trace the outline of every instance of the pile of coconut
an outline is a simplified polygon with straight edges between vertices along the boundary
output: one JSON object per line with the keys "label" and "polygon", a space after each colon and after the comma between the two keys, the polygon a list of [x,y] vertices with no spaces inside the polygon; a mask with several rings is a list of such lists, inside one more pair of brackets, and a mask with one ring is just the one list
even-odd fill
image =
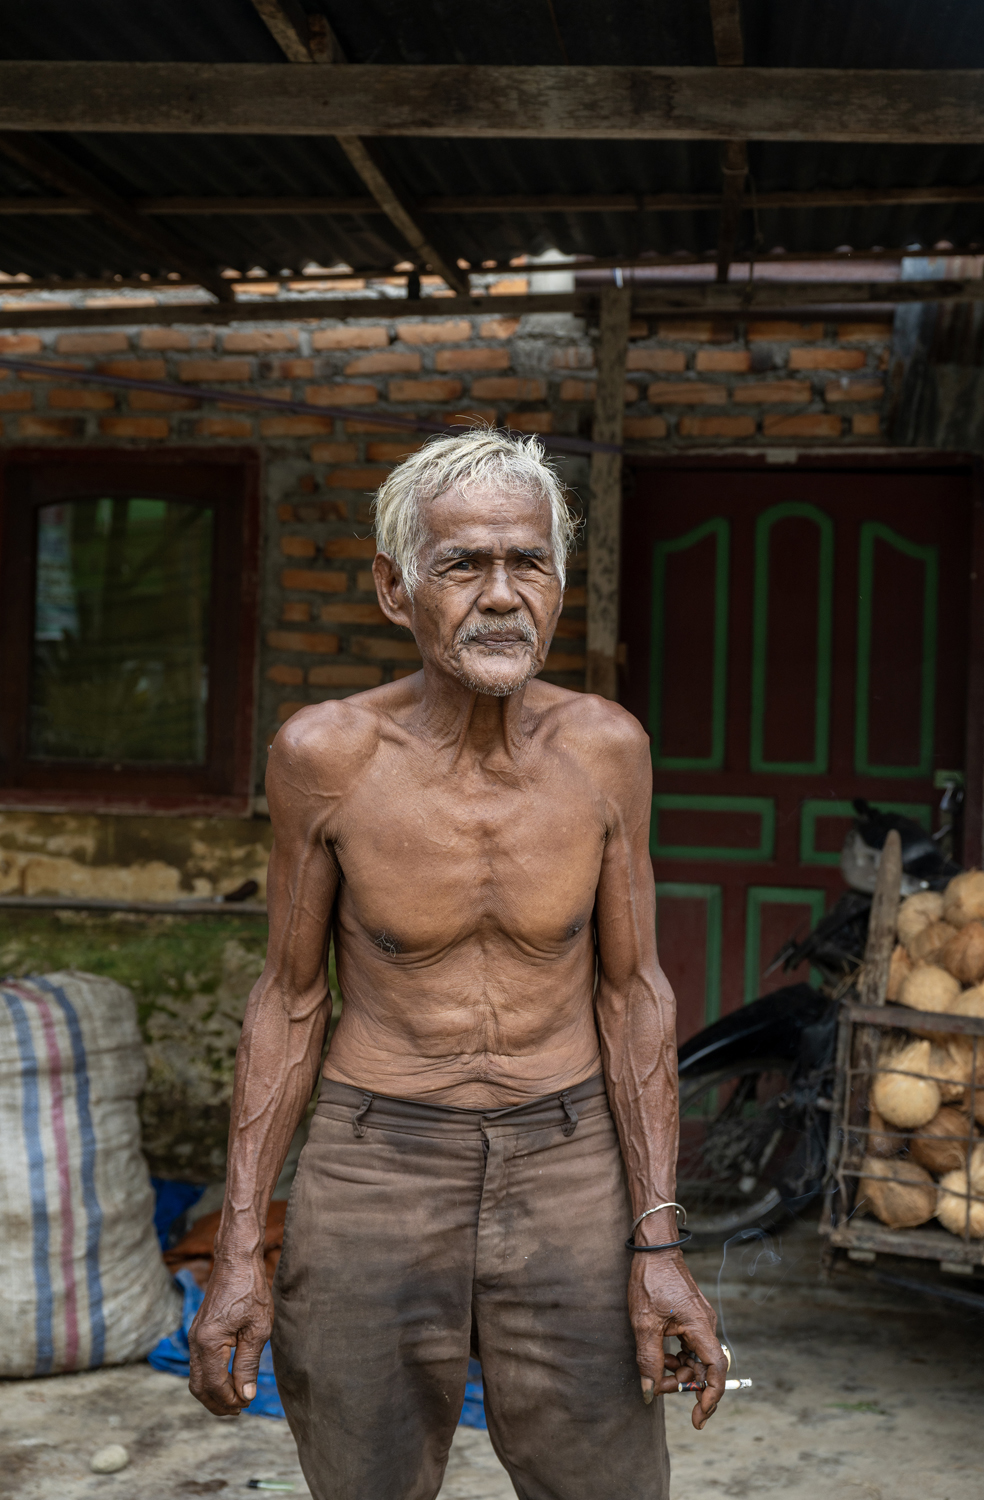
{"label": "pile of coconut", "polygon": [[[858,1195],[881,1221],[893,1228],[914,1227],[934,1218],[955,1235],[984,1238],[984,1145],[978,1127],[984,1124],[984,1037],[977,1039],[976,1073],[973,1038],[911,1027],[902,1039],[897,1033],[882,1044],[870,1093],[869,1134]],[[972,870],[956,876],[943,892],[918,892],[901,903],[898,924],[899,942],[892,955],[887,999],[918,1011],[984,1018],[984,871]]]}

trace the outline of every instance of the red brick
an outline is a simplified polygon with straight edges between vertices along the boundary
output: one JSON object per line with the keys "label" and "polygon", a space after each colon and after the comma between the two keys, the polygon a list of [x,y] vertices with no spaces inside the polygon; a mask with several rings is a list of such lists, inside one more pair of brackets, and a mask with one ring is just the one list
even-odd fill
{"label": "red brick", "polygon": [[858,369],[864,366],[866,359],[866,353],[862,349],[816,348],[797,348],[790,350],[788,363],[790,370],[847,369]]}
{"label": "red brick", "polygon": [[42,348],[42,341],[36,335],[22,334],[0,334],[0,353],[11,355],[18,354],[31,354],[41,352]]}
{"label": "red brick", "polygon": [[763,418],[763,436],[768,437],[780,437],[784,438],[803,437],[822,438],[826,437],[839,438],[841,434],[841,418],[833,414],[818,413],[816,414],[786,415],[770,414]]}
{"label": "red brick", "polygon": [[287,523],[292,523],[295,519],[295,513],[293,505],[286,503],[280,503],[277,508],[277,517],[280,522]]}
{"label": "red brick", "polygon": [[520,324],[520,318],[502,318],[485,320],[480,326],[479,336],[484,339],[509,339],[516,333]]}
{"label": "red brick", "polygon": [[648,337],[649,333],[649,325],[647,320],[643,319],[632,319],[629,324],[628,335],[628,339],[637,339]]}
{"label": "red brick", "polygon": [[876,437],[880,435],[880,415],[876,412],[867,412],[865,413],[855,413],[852,417],[852,432],[854,436]]}
{"label": "red brick", "polygon": [[389,342],[389,335],[385,326],[356,326],[345,323],[338,327],[314,332],[311,339],[312,348],[316,350],[385,347]]}
{"label": "red brick", "polygon": [[339,384],[326,386],[308,386],[305,392],[305,402],[315,405],[336,405],[349,406],[361,404],[372,404],[378,400],[378,391],[374,385],[364,384]]}
{"label": "red brick", "polygon": [[884,322],[866,322],[844,323],[838,325],[838,338],[842,341],[863,340],[868,341],[873,340],[881,342],[889,340],[892,334],[892,326],[890,321]]}
{"label": "red brick", "polygon": [[422,448],[425,444],[425,439],[414,440],[410,439],[403,442],[371,442],[366,445],[366,456],[370,461],[395,464]]}
{"label": "red brick", "polygon": [[547,654],[544,670],[555,673],[572,672],[584,672],[586,663],[584,655],[571,655],[552,651]]}
{"label": "red brick", "polygon": [[492,296],[520,296],[528,294],[530,282],[528,277],[503,277],[491,284],[487,293]]}
{"label": "red brick", "polygon": [[300,415],[284,415],[260,419],[259,423],[261,436],[272,438],[307,437],[331,433],[334,425],[334,419],[330,417],[320,417]]}
{"label": "red brick", "polygon": [[337,537],[328,539],[324,545],[324,555],[329,558],[373,558],[376,554],[377,549],[375,539],[371,537],[367,538],[353,537]]}
{"label": "red brick", "polygon": [[421,654],[415,641],[378,636],[379,637],[354,637],[351,642],[351,650],[354,655],[380,660],[419,660]]}
{"label": "red brick", "polygon": [[312,667],[308,674],[308,681],[312,686],[341,687],[370,687],[380,685],[383,675],[381,668],[375,667],[338,664]]}
{"label": "red brick", "polygon": [[672,341],[716,343],[729,343],[734,341],[734,326],[710,319],[708,320],[676,321],[659,322],[658,327],[658,334],[660,338]]}
{"label": "red brick", "polygon": [[441,402],[455,399],[462,394],[462,384],[459,380],[445,379],[395,380],[389,382],[388,392],[390,400],[394,402],[418,401],[427,402]]}
{"label": "red brick", "polygon": [[281,620],[286,623],[308,623],[311,618],[311,605],[304,601],[285,601],[281,613]]}
{"label": "red brick", "polygon": [[311,461],[315,463],[350,463],[358,460],[358,445],[350,442],[336,442],[332,443],[320,443],[313,445],[310,451]]}
{"label": "red brick", "polygon": [[504,400],[522,400],[533,401],[546,399],[547,393],[546,381],[539,379],[516,377],[486,377],[472,381],[472,395],[479,399]]}
{"label": "red brick", "polygon": [[319,632],[300,632],[275,630],[268,632],[267,643],[270,648],[276,650],[300,652],[312,654],[336,654],[339,648],[339,637],[334,634]]}
{"label": "red brick", "polygon": [[788,321],[761,321],[749,323],[747,331],[748,341],[816,341],[823,337],[824,326],[821,322],[807,324]]}
{"label": "red brick", "polygon": [[318,551],[316,545],[312,538],[301,536],[289,535],[280,537],[280,545],[281,551],[285,556],[300,557],[314,557]]}
{"label": "red brick", "polygon": [[722,350],[707,349],[696,352],[695,367],[697,371],[707,372],[745,373],[751,368],[751,356],[747,350]]}
{"label": "red brick", "polygon": [[240,332],[230,332],[225,335],[223,346],[225,353],[259,353],[291,350],[296,348],[298,343],[298,335],[295,329],[281,327],[276,329],[260,330],[256,329]]}
{"label": "red brick", "polygon": [[304,669],[300,667],[281,663],[274,665],[267,669],[266,675],[267,679],[275,683],[285,685],[301,685],[304,681]]}
{"label": "red brick", "polygon": [[700,382],[666,382],[652,383],[648,388],[647,397],[651,404],[658,406],[668,404],[726,404],[728,399],[728,389],[723,385]]}
{"label": "red brick", "polygon": [[201,437],[234,439],[249,438],[253,436],[253,424],[251,420],[240,418],[220,417],[203,418],[195,424],[195,434]]}
{"label": "red brick", "polygon": [[555,369],[576,370],[594,370],[594,352],[592,348],[580,346],[572,346],[555,352],[552,363]]}
{"label": "red brick", "polygon": [[358,603],[330,603],[320,606],[320,617],[323,622],[336,623],[383,625],[389,623],[378,604]]}
{"label": "red brick", "polygon": [[386,350],[376,353],[357,357],[346,365],[344,371],[345,375],[370,374],[413,373],[421,370],[421,355],[411,351]]}
{"label": "red brick", "polygon": [[131,358],[105,361],[100,362],[97,368],[102,373],[128,379],[162,381],[166,379],[167,371],[164,359],[142,359]]}
{"label": "red brick", "polygon": [[788,380],[757,382],[736,386],[732,392],[735,403],[748,404],[797,404],[809,402],[812,398],[812,389],[809,382]]}
{"label": "red brick", "polygon": [[679,435],[683,437],[707,437],[740,438],[753,436],[756,430],[756,420],[749,416],[734,417],[720,416],[704,418],[685,416],[680,419],[677,429]]}
{"label": "red brick", "polygon": [[497,413],[495,408],[472,407],[465,410],[450,413],[444,419],[448,425],[453,426],[473,427],[478,426],[495,426],[497,422]]}
{"label": "red brick", "polygon": [[392,670],[391,677],[393,681],[401,680],[416,675],[419,670],[419,666],[412,666],[405,668],[396,668]]}
{"label": "red brick", "polygon": [[159,392],[130,390],[126,392],[129,408],[136,411],[180,411],[196,409],[200,404],[197,398],[169,395]]}
{"label": "red brick", "polygon": [[[285,569],[281,574],[281,586],[286,589],[309,592],[346,592],[348,588],[348,578],[344,572],[310,569]],[[310,556],[314,553],[306,553],[301,555]],[[286,538],[282,540],[295,540]]]}
{"label": "red brick", "polygon": [[307,358],[286,359],[280,362],[278,372],[281,377],[289,380],[313,378],[315,371],[315,360]]}
{"label": "red brick", "polygon": [[128,335],[121,332],[106,332],[96,333],[79,332],[60,334],[56,341],[56,348],[59,353],[96,354],[121,353],[127,351],[129,347]]}
{"label": "red brick", "polygon": [[134,438],[164,440],[170,436],[170,426],[167,420],[161,418],[139,417],[106,417],[99,420],[99,428],[104,435],[119,438]]}
{"label": "red brick", "polygon": [[657,348],[631,349],[627,350],[626,370],[634,370],[671,373],[685,371],[687,363],[686,355],[678,349]]}
{"label": "red brick", "polygon": [[585,619],[576,619],[562,616],[555,629],[555,638],[580,640],[586,636],[587,628],[587,623]]}
{"label": "red brick", "polygon": [[564,602],[564,607],[586,607],[587,597],[587,592],[585,586],[576,586],[565,589]]}
{"label": "red brick", "polygon": [[664,438],[668,431],[666,420],[660,416],[648,417],[626,417],[623,421],[623,437],[628,440],[639,440]]}
{"label": "red brick", "polygon": [[286,702],[279,705],[277,711],[277,719],[281,724],[285,722],[296,713],[309,705],[303,702]]}
{"label": "red brick", "polygon": [[29,389],[7,390],[0,394],[0,411],[28,411],[32,409],[34,397],[34,393]]}
{"label": "red brick", "polygon": [[824,396],[827,403],[850,402],[863,402],[879,400],[884,396],[884,385],[879,381],[843,380],[830,383],[825,387]]}
{"label": "red brick", "polygon": [[82,423],[78,419],[35,416],[22,416],[18,420],[18,431],[23,438],[69,438],[81,435]]}
{"label": "red brick", "polygon": [[376,593],[374,576],[371,570],[359,570],[356,575],[356,591],[371,594],[375,597]]}
{"label": "red brick", "polygon": [[[596,394],[596,382],[567,379],[561,382],[559,389],[559,399],[566,401],[594,401]],[[629,404],[637,400],[642,393],[640,386],[634,383],[626,382],[624,386],[624,401]]]}
{"label": "red brick", "polygon": [[503,420],[505,427],[519,432],[534,433],[549,433],[553,431],[553,414],[548,411],[515,411],[506,414]]}
{"label": "red brick", "polygon": [[188,383],[217,382],[249,382],[253,375],[251,362],[247,359],[217,359],[188,359],[180,361],[178,365],[178,378]]}
{"label": "red brick", "polygon": [[435,319],[419,323],[407,323],[397,322],[396,327],[396,337],[404,343],[417,344],[458,342],[472,337],[472,326],[470,320],[460,319],[439,322]]}
{"label": "red brick", "polygon": [[501,370],[508,369],[510,364],[510,355],[508,350],[503,348],[468,348],[440,350],[435,354],[435,368],[440,371]]}
{"label": "red brick", "polygon": [[85,387],[77,388],[56,388],[48,391],[48,406],[53,409],[85,411],[83,410],[112,410],[116,404],[114,394],[101,388]]}
{"label": "red brick", "polygon": [[189,334],[170,328],[148,328],[142,330],[139,337],[139,344],[142,349],[167,351],[173,350],[184,351],[192,349],[192,342]]}
{"label": "red brick", "polygon": [[389,470],[385,468],[361,467],[343,467],[329,471],[325,481],[328,487],[361,490],[376,490],[388,476]]}
{"label": "red brick", "polygon": [[401,427],[393,427],[392,419],[388,419],[384,414],[377,418],[365,418],[365,419],[346,417],[344,421],[344,429],[347,434],[368,433],[378,436],[385,435],[401,436],[405,429]]}

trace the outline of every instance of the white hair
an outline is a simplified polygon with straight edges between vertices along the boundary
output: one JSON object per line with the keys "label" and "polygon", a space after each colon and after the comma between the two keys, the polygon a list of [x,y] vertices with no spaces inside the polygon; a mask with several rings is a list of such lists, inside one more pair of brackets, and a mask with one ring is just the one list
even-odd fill
{"label": "white hair", "polygon": [[549,505],[551,520],[551,554],[563,587],[566,576],[566,559],[578,527],[568,508],[562,484],[545,457],[543,446],[535,436],[523,437],[483,426],[460,435],[436,437],[397,466],[378,489],[372,505],[377,547],[392,558],[400,570],[406,590],[411,597],[420,581],[418,560],[425,533],[421,506],[453,489],[462,492],[472,487],[491,485],[510,493],[521,493]]}

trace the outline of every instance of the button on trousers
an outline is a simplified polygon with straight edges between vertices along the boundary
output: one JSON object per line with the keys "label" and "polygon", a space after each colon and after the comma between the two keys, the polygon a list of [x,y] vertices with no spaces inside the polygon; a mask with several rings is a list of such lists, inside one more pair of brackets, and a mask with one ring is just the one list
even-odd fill
{"label": "button on trousers", "polygon": [[390,1099],[326,1080],[293,1185],[275,1284],[274,1360],[279,1390],[314,1500],[432,1500],[438,1493],[464,1394],[470,1352],[481,1360],[489,1436],[521,1500],[666,1500],[670,1481],[661,1399],[643,1404],[626,1299],[630,1257],[624,1246],[632,1217],[618,1141],[601,1076],[543,1100],[487,1112]]}

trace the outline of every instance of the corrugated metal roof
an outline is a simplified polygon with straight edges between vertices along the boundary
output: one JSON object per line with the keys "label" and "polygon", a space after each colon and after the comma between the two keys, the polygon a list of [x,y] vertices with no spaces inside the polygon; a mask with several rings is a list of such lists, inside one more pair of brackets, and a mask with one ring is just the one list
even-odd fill
{"label": "corrugated metal roof", "polygon": [[[712,65],[714,58],[708,7],[688,0],[641,6],[637,0],[552,0],[531,0],[306,0],[306,9],[325,14],[354,62],[372,63],[627,64]],[[718,192],[721,180],[715,143],[388,139],[375,143],[393,176],[413,196],[588,193]],[[73,0],[0,0],[1,53],[7,58],[287,63],[247,0]],[[742,11],[749,66],[984,68],[984,7],[969,0],[824,0],[745,0]],[[51,142],[124,196],[364,195],[365,189],[332,139],[97,135],[50,136]],[[475,263],[556,248],[567,254],[603,256],[710,251],[718,237],[715,211],[659,213],[538,213],[434,216],[431,228],[450,253]],[[168,218],[160,222],[215,266],[297,271],[308,261],[383,270],[404,257],[407,249],[385,216],[216,216]],[[749,146],[751,178],[757,190],[974,184],[984,181],[984,148],[757,142]],[[738,252],[756,251],[931,246],[944,239],[961,248],[984,244],[982,206],[956,204],[897,207],[786,209],[743,214]],[[0,270],[63,277],[164,272],[97,220],[89,217],[0,217]],[[48,191],[0,160],[0,197]]]}

